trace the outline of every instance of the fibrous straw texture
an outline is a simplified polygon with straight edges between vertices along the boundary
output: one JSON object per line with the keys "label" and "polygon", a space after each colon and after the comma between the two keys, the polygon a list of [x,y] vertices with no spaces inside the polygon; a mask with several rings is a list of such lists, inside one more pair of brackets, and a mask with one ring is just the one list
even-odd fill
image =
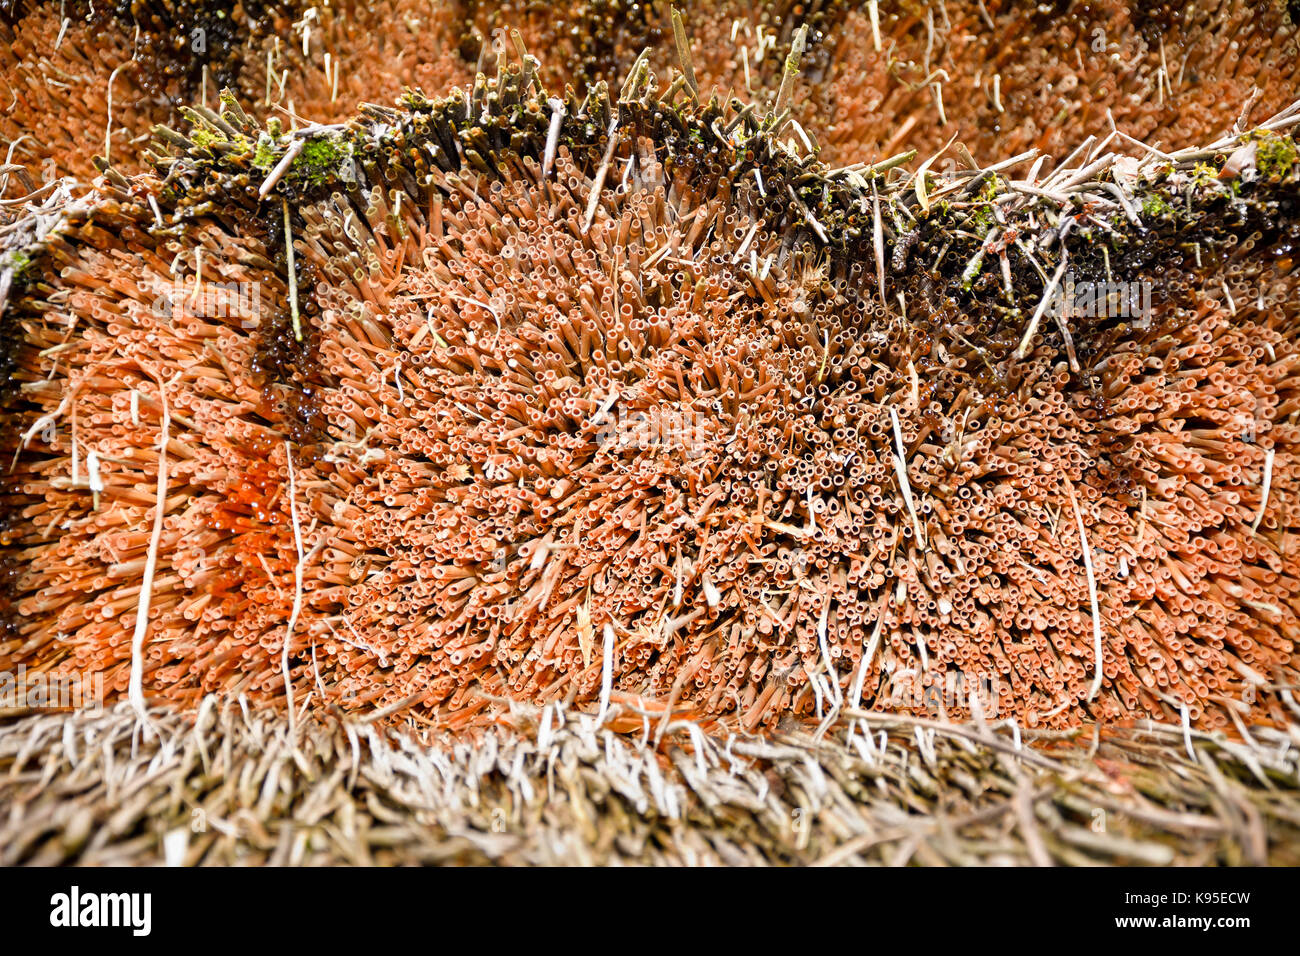
{"label": "fibrous straw texture", "polygon": [[535,724],[430,751],[400,734],[309,723],[291,737],[284,724],[228,704],[205,706],[194,723],[164,712],[152,715],[158,735],[141,741],[133,712],[126,706],[97,715],[42,715],[0,730],[0,799],[9,808],[0,828],[0,863],[114,865],[530,864],[817,865],[1046,865],[1296,865],[1298,836],[1292,801],[1299,784],[1295,749],[1273,730],[1251,745],[1195,736],[1191,759],[1178,728],[1158,726],[1041,738],[1019,752],[1008,733],[980,743],[949,728],[921,728],[885,717],[849,747],[840,735],[818,741],[794,731],[763,740],[692,738],[679,726],[662,753],[571,719],[534,741]]}

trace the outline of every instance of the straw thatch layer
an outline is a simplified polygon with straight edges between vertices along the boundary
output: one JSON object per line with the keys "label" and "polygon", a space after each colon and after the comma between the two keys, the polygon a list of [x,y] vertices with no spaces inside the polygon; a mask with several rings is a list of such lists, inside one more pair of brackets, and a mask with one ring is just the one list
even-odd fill
{"label": "straw thatch layer", "polygon": [[536,724],[536,716],[515,715],[526,733],[498,727],[474,739],[428,748],[370,725],[308,723],[294,745],[282,719],[209,700],[195,722],[159,711],[145,732],[125,706],[96,715],[36,714],[0,726],[0,864],[383,864],[422,863],[563,864],[1279,864],[1299,864],[1300,740],[1267,729],[1246,744],[1163,726],[1043,735],[1018,745],[1008,730],[938,729],[889,715],[872,715],[848,746],[841,732],[818,742],[802,732],[781,732],[767,739],[712,739],[677,724],[658,751],[631,738],[598,731],[580,714]]}

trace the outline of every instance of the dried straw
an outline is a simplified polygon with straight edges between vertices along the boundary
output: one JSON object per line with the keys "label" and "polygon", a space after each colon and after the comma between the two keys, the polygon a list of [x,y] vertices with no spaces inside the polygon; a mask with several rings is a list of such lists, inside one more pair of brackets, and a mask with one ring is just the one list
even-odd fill
{"label": "dried straw", "polygon": [[1297,748],[1270,730],[1253,745],[1193,733],[1194,758],[1182,754],[1180,729],[1165,725],[1041,735],[1018,751],[1003,730],[991,745],[881,714],[871,718],[872,735],[849,747],[838,733],[819,742],[796,730],[761,739],[709,737],[677,724],[662,753],[652,752],[632,739],[600,733],[573,715],[551,719],[545,743],[528,731],[493,729],[475,738],[427,747],[396,733],[308,721],[292,736],[282,721],[209,699],[194,722],[164,711],[151,714],[161,738],[132,745],[134,714],[126,707],[95,715],[42,715],[0,724],[0,863],[116,865],[385,864],[934,865],[1297,865],[1300,839],[1293,808],[1300,781]]}

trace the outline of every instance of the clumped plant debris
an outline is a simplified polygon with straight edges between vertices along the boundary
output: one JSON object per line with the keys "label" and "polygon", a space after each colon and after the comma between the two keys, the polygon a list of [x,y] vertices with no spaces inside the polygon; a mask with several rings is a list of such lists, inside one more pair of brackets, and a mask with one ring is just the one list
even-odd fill
{"label": "clumped plant debris", "polygon": [[[682,15],[661,5],[574,4],[559,18],[485,5],[421,5],[420,41],[381,73],[363,36],[418,15],[399,4],[241,10],[208,61],[157,45],[176,24],[209,24],[206,8],[160,4],[124,76],[158,75],[157,98],[112,116],[99,148],[33,154],[68,157],[43,187],[12,162],[17,196],[0,209],[0,321],[6,360],[1,664],[49,682],[98,675],[115,707],[102,716],[55,717],[23,704],[0,711],[9,862],[555,861],[702,862],[1286,862],[1295,854],[1297,586],[1297,191],[1295,29],[1285,9],[1139,13],[1122,4],[1021,14],[993,3],[935,5],[904,14],[873,4],[775,5],[748,19],[721,3]],[[109,822],[115,782],[69,800],[22,789],[38,762],[49,780],[94,780],[115,747],[158,776]],[[129,10],[86,14],[74,56],[96,77],[120,56]],[[240,782],[271,740],[288,776],[233,790],[193,763],[213,738],[228,741],[219,777]],[[23,77],[23,109],[45,110],[31,62],[16,43],[0,77]],[[356,806],[384,836],[340,839],[322,819]],[[0,29],[46,43],[50,13],[17,8]],[[220,821],[202,840],[174,833],[194,806]],[[558,760],[574,775],[558,800],[542,765]],[[1007,39],[1030,28],[1049,40],[1020,57]],[[1124,830],[1088,829],[1095,808],[1122,814]],[[787,821],[809,793],[819,808],[801,830]],[[492,806],[515,821],[515,836],[497,839]],[[1049,78],[1057,98],[1034,98],[1028,77]],[[582,839],[550,839],[580,816]]]}

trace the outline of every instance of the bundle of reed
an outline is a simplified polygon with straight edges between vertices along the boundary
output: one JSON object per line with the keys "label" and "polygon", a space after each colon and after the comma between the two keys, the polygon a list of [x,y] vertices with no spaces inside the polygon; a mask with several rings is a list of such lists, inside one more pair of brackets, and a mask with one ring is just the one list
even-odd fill
{"label": "bundle of reed", "polygon": [[[320,8],[315,14],[291,13],[288,34],[263,35],[240,80],[242,91],[319,123],[345,122],[360,102],[391,102],[410,86],[434,94],[496,72],[522,47],[547,54],[538,65],[541,79],[551,90],[622,81],[644,49],[649,70],[667,78],[688,51],[692,68],[689,81],[703,99],[739,100],[767,113],[780,95],[788,51],[800,29],[806,29],[800,86],[784,105],[792,111],[788,135],[820,145],[831,163],[873,162],[913,147],[926,156],[955,140],[980,158],[1007,156],[1032,148],[1057,160],[1102,125],[1166,150],[1216,139],[1237,122],[1271,115],[1288,105],[1300,85],[1300,59],[1295,18],[1284,3],[1131,4],[1125,0],[1032,4],[977,0],[892,4],[869,0],[743,0],[708,0],[675,6],[664,0],[579,0],[560,4],[512,3],[434,4],[389,0],[380,4],[343,3]],[[1138,148],[1121,138],[1124,153]]]}
{"label": "bundle of reed", "polygon": [[1300,836],[1293,808],[1300,781],[1297,748],[1271,729],[1240,743],[1162,725],[1015,736],[1003,729],[982,734],[878,714],[851,745],[839,731],[819,741],[792,729],[763,739],[713,739],[675,724],[663,749],[599,731],[591,719],[572,714],[550,723],[529,707],[516,712],[517,726],[430,747],[372,725],[307,721],[291,736],[284,722],[235,702],[207,701],[193,722],[162,711],[150,715],[157,734],[140,738],[135,712],[124,706],[100,714],[42,715],[0,725],[0,863],[117,865],[528,864],[817,865],[1047,865],[1297,865]]}
{"label": "bundle of reed", "polygon": [[[949,718],[1007,717],[1029,727],[1152,717],[1204,728],[1286,719],[1294,707],[1297,355],[1295,105],[1255,129],[1200,147],[1132,159],[1088,140],[1046,175],[1030,154],[937,175],[897,159],[830,170],[790,142],[787,109],[807,32],[798,31],[771,111],[698,99],[690,53],[662,90],[641,56],[618,93],[550,94],[528,54],[438,101],[408,93],[398,108],[369,106],[346,127],[257,125],[229,94],[186,135],[161,129],[155,174],[128,179],[108,168],[100,201],[34,250],[36,278],[9,311],[22,336],[14,374],[30,412],[10,460],[17,619],[0,655],[40,672],[104,673],[110,692],[193,707],[210,691],[449,729],[496,721],[518,702],[581,707],[632,733],[689,716],[710,729],[752,731],[792,714],[827,723],[864,705]],[[1077,309],[1081,288],[1105,293]]]}
{"label": "bundle of reed", "polygon": [[[905,4],[869,2],[835,5],[835,26],[826,30],[822,80],[811,85],[797,118],[818,136],[828,163],[872,162],[912,147],[925,157],[955,142],[983,162],[1037,148],[1049,169],[1088,135],[1117,130],[1116,149],[1142,158],[1147,144],[1167,151],[1212,140],[1286,107],[1300,88],[1300,47],[1295,6],[1278,2],[1130,3],[1124,0],[1030,4],[1000,0]],[[755,55],[755,33],[745,33],[748,60]],[[740,89],[744,64],[729,80]]]}
{"label": "bundle of reed", "polygon": [[0,93],[7,107],[0,114],[0,138],[7,152],[6,162],[26,166],[25,175],[43,187],[66,175],[86,182],[95,176],[93,157],[105,157],[127,171],[142,168],[141,155],[154,124],[178,122],[183,106],[215,104],[216,90],[238,82],[248,57],[260,49],[259,37],[288,34],[296,4],[248,0],[236,5],[198,0],[141,0],[113,2],[14,0],[0,8]]}
{"label": "bundle of reed", "polygon": [[95,176],[94,157],[106,157],[123,173],[148,167],[145,150],[155,124],[176,125],[194,110],[218,109],[217,91],[231,87],[248,113],[261,120],[280,116],[288,126],[338,122],[351,118],[362,101],[390,102],[409,87],[439,93],[473,81],[477,72],[491,72],[521,44],[549,52],[545,80],[560,89],[569,81],[580,87],[623,73],[647,42],[674,49],[669,6],[585,1],[514,5],[398,0],[313,4],[295,0],[254,0],[233,6],[209,0],[141,0],[114,2],[15,0],[0,5],[0,94],[8,104],[0,114],[0,142],[30,190],[65,175],[87,182]]}

